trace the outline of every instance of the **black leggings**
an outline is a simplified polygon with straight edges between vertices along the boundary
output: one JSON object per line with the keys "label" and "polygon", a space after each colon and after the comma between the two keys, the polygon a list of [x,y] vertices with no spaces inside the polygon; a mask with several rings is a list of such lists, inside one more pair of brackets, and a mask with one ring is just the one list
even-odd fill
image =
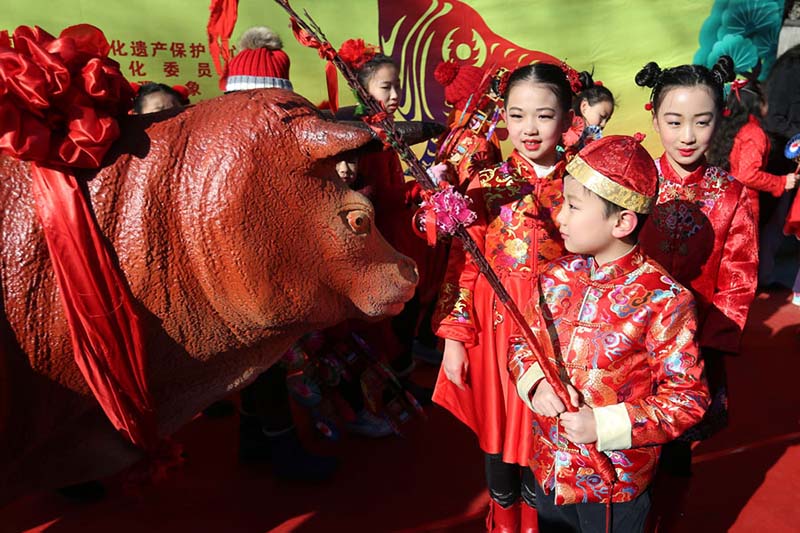
{"label": "black leggings", "polygon": [[535,480],[530,468],[508,463],[502,462],[502,454],[485,454],[485,473],[490,497],[502,507],[507,508],[517,502],[521,497],[528,506],[535,507]]}

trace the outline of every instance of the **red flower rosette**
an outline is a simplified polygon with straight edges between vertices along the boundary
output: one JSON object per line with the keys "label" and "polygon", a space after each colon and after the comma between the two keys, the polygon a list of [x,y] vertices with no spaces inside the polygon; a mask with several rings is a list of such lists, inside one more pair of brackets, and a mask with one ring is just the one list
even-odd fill
{"label": "red flower rosette", "polygon": [[120,132],[116,117],[125,113],[132,105],[133,89],[120,72],[118,63],[107,57],[110,47],[103,33],[92,25],[79,25],[65,29],[57,39],[40,28],[18,27],[13,36],[13,47],[7,33],[0,34],[0,152],[31,163],[31,189],[70,331],[75,362],[112,425],[134,444],[151,454],[152,466],[166,466],[161,451],[165,444],[158,436],[153,404],[146,382],[146,359],[141,323],[134,300],[123,274],[116,265],[114,255],[94,218],[90,202],[74,173],[74,168],[97,168]]}
{"label": "red flower rosette", "polygon": [[116,117],[131,107],[133,91],[121,72],[118,63],[107,57],[110,47],[103,33],[95,27],[84,24],[65,29],[58,39],[38,27],[21,26],[13,33],[13,48],[7,33],[0,37],[0,153],[50,166],[64,166],[82,168],[94,168],[99,166],[105,153],[119,135]]}

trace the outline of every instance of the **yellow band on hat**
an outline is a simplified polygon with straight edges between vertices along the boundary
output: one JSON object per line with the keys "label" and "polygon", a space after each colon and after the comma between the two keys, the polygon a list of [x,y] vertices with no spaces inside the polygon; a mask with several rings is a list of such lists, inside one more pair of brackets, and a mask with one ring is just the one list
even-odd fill
{"label": "yellow band on hat", "polygon": [[601,197],[617,205],[645,215],[651,211],[655,198],[647,196],[627,188],[615,182],[606,176],[600,173],[590,166],[580,157],[576,155],[566,166],[566,171],[585,187]]}

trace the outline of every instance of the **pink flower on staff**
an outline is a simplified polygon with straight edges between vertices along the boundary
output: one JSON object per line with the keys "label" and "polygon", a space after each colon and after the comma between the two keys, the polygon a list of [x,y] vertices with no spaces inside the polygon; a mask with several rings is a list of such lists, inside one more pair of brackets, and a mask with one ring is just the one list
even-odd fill
{"label": "pink flower on staff", "polygon": [[448,186],[431,195],[429,199],[425,200],[421,205],[425,212],[425,216],[435,216],[437,232],[450,235],[454,234],[458,227],[471,224],[476,218],[476,213],[468,208],[471,203],[471,199],[461,194],[451,186]]}

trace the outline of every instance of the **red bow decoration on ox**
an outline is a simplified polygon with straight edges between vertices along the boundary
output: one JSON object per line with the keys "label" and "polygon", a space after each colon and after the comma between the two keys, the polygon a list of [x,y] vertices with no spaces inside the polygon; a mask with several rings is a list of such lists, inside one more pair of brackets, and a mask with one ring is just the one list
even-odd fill
{"label": "red bow decoration on ox", "polygon": [[106,245],[83,187],[73,173],[74,168],[98,168],[108,150],[120,133],[116,117],[131,108],[133,90],[120,71],[118,63],[108,58],[109,43],[98,28],[86,24],[66,28],[57,39],[40,28],[18,27],[13,36],[13,48],[7,32],[0,33],[0,153],[31,162],[32,189],[70,329],[75,361],[111,423],[132,442],[150,452],[159,448],[151,401],[144,378],[145,359],[143,337],[133,299],[123,275],[116,267],[113,252]]}

